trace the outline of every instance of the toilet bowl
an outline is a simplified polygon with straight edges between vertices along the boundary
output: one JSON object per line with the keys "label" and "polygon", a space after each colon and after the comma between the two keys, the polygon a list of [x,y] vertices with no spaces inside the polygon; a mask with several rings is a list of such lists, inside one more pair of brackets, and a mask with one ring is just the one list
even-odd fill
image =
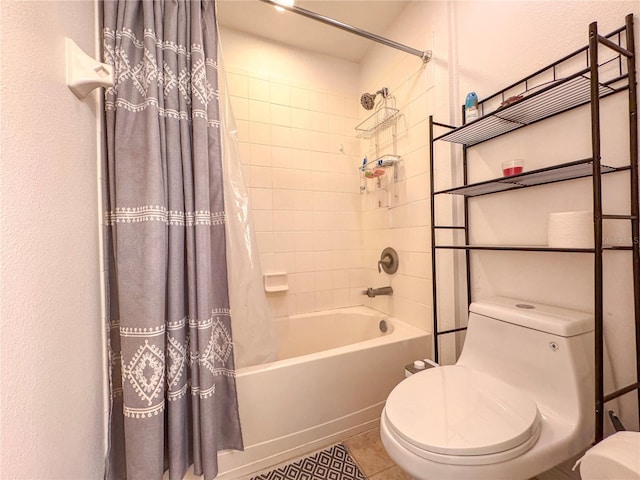
{"label": "toilet bowl", "polygon": [[580,466],[580,475],[582,480],[640,480],[640,432],[621,431],[605,439],[590,449],[578,462]]}
{"label": "toilet bowl", "polygon": [[593,319],[590,314],[512,299],[499,297],[474,303],[470,307],[467,336],[458,362],[454,365],[430,369],[405,379],[389,395],[381,417],[381,438],[386,450],[394,461],[417,480],[473,479],[478,480],[525,480],[545,471],[586,449],[593,439]]}

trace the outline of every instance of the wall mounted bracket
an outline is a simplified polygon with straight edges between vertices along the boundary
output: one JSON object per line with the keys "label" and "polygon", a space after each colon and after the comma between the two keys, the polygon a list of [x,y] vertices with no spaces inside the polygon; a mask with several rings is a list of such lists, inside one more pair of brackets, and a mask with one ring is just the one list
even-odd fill
{"label": "wall mounted bracket", "polygon": [[101,63],[91,57],[81,50],[73,40],[66,38],[66,81],[67,85],[74,93],[78,98],[83,99],[94,89],[100,87],[108,87],[114,85],[113,70],[111,66],[107,64]]}

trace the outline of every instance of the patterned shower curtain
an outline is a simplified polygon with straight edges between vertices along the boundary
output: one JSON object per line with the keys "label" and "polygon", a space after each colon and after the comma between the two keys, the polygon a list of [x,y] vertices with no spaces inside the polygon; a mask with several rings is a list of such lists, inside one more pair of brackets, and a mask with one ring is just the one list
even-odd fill
{"label": "patterned shower curtain", "polygon": [[106,92],[106,229],[112,401],[108,479],[159,480],[168,468],[170,480],[182,479],[190,464],[194,464],[194,473],[208,480],[217,476],[217,452],[222,449],[243,449],[237,405],[232,337],[228,296],[217,72],[217,30],[214,1],[176,0],[156,1],[104,0],[104,61],[114,66],[115,86]]}

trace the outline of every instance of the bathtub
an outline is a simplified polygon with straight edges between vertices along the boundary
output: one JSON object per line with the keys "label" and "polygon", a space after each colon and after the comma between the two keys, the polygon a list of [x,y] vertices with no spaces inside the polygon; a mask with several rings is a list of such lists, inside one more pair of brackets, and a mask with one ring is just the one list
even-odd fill
{"label": "bathtub", "polygon": [[[431,348],[431,334],[366,307],[352,307],[310,314],[298,315],[275,320],[279,349],[278,361],[240,369],[236,372],[239,407],[245,448],[244,452],[226,451],[219,455],[220,480],[248,478],[251,474],[340,441],[354,434],[376,427],[386,398],[392,389],[404,378],[404,366],[414,360],[429,356]],[[384,317],[388,327],[386,333],[380,332],[379,323]]]}

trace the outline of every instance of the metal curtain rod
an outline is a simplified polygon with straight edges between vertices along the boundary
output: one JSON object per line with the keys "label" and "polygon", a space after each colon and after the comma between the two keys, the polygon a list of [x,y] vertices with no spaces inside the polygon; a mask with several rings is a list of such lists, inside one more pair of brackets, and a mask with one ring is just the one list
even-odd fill
{"label": "metal curtain rod", "polygon": [[297,6],[291,6],[285,5],[275,0],[259,0],[265,3],[280,7],[287,10],[346,31],[374,41],[419,57],[422,59],[423,63],[429,62],[432,56],[432,50],[421,51],[370,32],[358,28],[333,19]]}

